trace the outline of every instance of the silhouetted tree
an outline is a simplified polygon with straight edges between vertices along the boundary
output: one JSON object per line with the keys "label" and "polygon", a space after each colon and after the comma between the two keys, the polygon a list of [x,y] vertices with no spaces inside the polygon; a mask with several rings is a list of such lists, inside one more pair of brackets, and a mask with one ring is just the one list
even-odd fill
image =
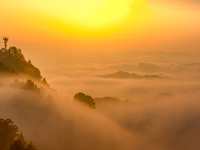
{"label": "silhouetted tree", "polygon": [[34,91],[39,93],[43,91],[43,89],[42,88],[38,88],[37,86],[32,80],[28,79],[24,84],[22,88],[26,90],[29,90]]}
{"label": "silhouetted tree", "polygon": [[[23,136],[22,131],[19,135],[18,132],[18,128],[17,126],[13,124],[13,122],[9,119],[3,120],[5,119],[0,119],[0,150],[37,150],[35,146],[34,146],[31,141],[29,144],[26,144],[26,143]],[[17,139],[17,140],[14,139],[18,138]]]}
{"label": "silhouetted tree", "polygon": [[9,67],[5,65],[1,62],[0,63],[0,74],[2,72],[3,73],[12,74],[13,75],[17,75],[17,71],[16,73],[14,69]]}
{"label": "silhouetted tree", "polygon": [[5,53],[5,48],[1,48],[0,51],[0,53],[1,55]]}
{"label": "silhouetted tree", "polygon": [[36,145],[35,147],[31,141],[29,144],[26,144],[26,143],[23,136],[22,131],[20,135],[19,134],[17,141],[16,139],[12,145],[11,145],[9,150],[37,150]]}
{"label": "silhouetted tree", "polygon": [[94,109],[95,109],[95,104],[94,100],[91,96],[87,95],[83,94],[85,93],[78,92],[80,93],[76,94],[75,93],[74,100],[77,100],[86,104],[90,107]]}
{"label": "silhouetted tree", "polygon": [[18,128],[17,126],[13,124],[13,122],[9,119],[3,120],[5,119],[0,119],[0,150],[7,150],[14,141],[15,139],[18,135]]}
{"label": "silhouetted tree", "polygon": [[25,145],[26,143],[24,139],[23,133],[21,132],[18,137],[17,140],[21,141],[22,145]]}
{"label": "silhouetted tree", "polygon": [[33,89],[37,88],[37,86],[32,80],[28,79],[25,84],[27,88]]}
{"label": "silhouetted tree", "polygon": [[7,49],[7,43],[9,39],[10,38],[5,37],[3,38],[4,42],[5,49]]}
{"label": "silhouetted tree", "polygon": [[22,81],[21,83],[18,79],[15,79],[13,84],[11,85],[16,88],[20,88],[25,90],[29,90],[35,92],[37,92],[39,94],[44,94],[45,90],[44,88],[40,87],[37,86],[33,81],[29,79],[25,82]]}
{"label": "silhouetted tree", "polygon": [[37,150],[36,145],[35,147],[31,141],[25,149],[26,150]]}
{"label": "silhouetted tree", "polygon": [[11,145],[9,150],[25,150],[24,147],[24,146],[20,140],[17,140]]}
{"label": "silhouetted tree", "polygon": [[41,82],[45,85],[48,86],[49,86],[49,85],[44,77]]}

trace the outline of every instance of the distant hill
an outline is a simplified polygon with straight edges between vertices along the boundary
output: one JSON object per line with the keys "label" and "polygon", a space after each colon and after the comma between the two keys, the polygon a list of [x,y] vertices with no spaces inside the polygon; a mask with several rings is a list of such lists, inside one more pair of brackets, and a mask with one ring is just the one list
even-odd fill
{"label": "distant hill", "polygon": [[158,75],[138,75],[134,73],[131,73],[120,71],[117,72],[112,74],[102,75],[98,76],[101,78],[111,78],[126,79],[145,79],[143,78],[150,79],[162,78]]}

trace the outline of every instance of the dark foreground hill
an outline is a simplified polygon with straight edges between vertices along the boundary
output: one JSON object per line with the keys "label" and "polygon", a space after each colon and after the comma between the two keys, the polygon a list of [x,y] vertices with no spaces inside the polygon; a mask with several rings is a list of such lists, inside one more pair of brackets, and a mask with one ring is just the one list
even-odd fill
{"label": "dark foreground hill", "polygon": [[17,49],[16,47],[10,47],[9,49],[5,49],[5,48],[0,49],[0,74],[5,74],[5,73],[13,75],[16,75],[24,77],[24,76],[28,78],[28,79],[32,79],[37,81],[41,81],[45,84],[48,85],[45,78],[43,78],[39,69],[32,64],[30,60],[27,61],[21,51],[21,49]]}

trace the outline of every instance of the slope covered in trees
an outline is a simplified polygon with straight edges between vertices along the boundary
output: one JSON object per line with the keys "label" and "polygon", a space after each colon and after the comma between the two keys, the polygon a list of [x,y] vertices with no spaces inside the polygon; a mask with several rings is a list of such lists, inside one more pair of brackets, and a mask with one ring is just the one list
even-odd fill
{"label": "slope covered in trees", "polygon": [[[2,72],[2,70],[9,72],[16,72],[20,74],[18,75],[25,75],[32,79],[36,80],[41,81],[42,77],[40,70],[32,64],[30,60],[28,61],[27,62],[24,56],[21,51],[21,49],[17,49],[16,47],[10,47],[9,49],[5,49],[5,48],[0,49],[0,71]],[[6,69],[1,69],[2,68],[6,68]],[[7,66],[7,68],[6,67],[2,67],[5,66]]]}
{"label": "slope covered in trees", "polygon": [[17,75],[17,74],[16,70],[15,72],[13,68],[11,69],[10,67],[5,65],[1,62],[0,63],[0,71],[2,74],[11,75]]}
{"label": "slope covered in trees", "polygon": [[13,47],[8,48],[10,49],[2,48],[0,50],[0,75],[8,75],[21,77],[25,77],[26,80],[30,79],[34,81],[40,82],[42,84],[47,87],[49,87],[49,85],[46,80],[46,79],[42,77],[40,70],[31,63],[31,60],[27,61],[26,60],[20,49],[17,48],[13,46]]}
{"label": "slope covered in trees", "polygon": [[2,119],[1,117],[0,122],[0,149],[3,150],[37,150],[35,146],[34,146],[32,142],[31,142],[28,144],[26,144],[26,143],[23,136],[22,131],[19,135],[18,131],[19,132],[18,128],[13,122],[11,119]]}

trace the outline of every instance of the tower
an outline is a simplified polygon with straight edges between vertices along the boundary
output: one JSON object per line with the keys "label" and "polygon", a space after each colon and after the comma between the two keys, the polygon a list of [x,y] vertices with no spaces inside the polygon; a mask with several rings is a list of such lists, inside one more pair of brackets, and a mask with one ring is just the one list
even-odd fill
{"label": "tower", "polygon": [[7,48],[7,43],[9,39],[8,37],[4,37],[3,39],[4,41],[5,51]]}

